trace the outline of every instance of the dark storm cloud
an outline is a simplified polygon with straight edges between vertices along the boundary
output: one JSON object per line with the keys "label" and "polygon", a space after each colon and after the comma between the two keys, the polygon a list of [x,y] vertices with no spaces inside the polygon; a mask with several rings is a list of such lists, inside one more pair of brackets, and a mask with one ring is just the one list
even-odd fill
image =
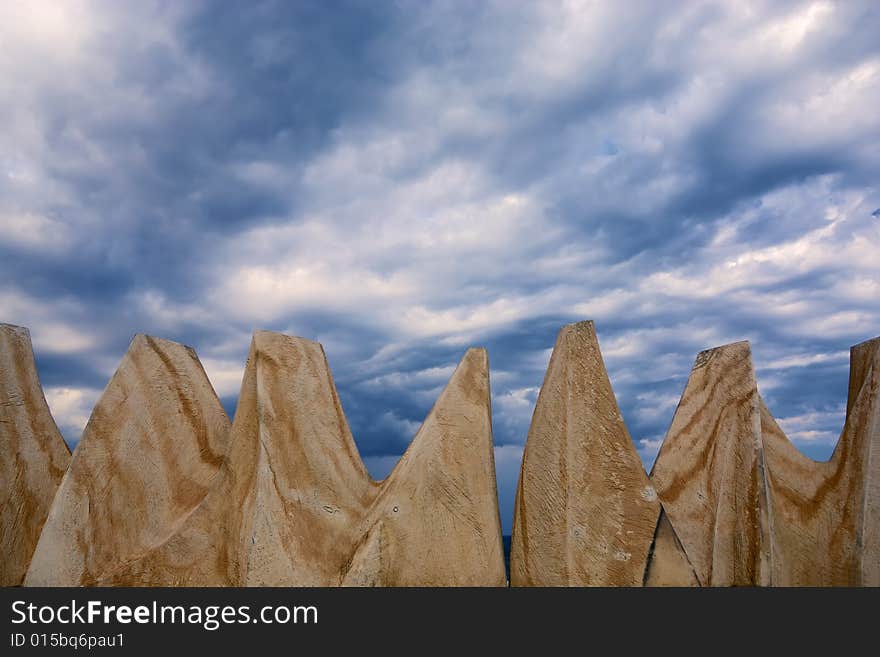
{"label": "dark storm cloud", "polygon": [[563,323],[593,318],[621,410],[647,464],[657,451],[697,351],[729,341],[751,339],[761,392],[789,434],[811,457],[827,457],[839,432],[846,388],[848,346],[880,332],[878,248],[880,106],[880,14],[874,3],[768,2],[739,6],[728,3],[252,3],[88,3],[8,6],[0,31],[8,55],[0,69],[0,187],[0,320],[31,326],[47,398],[68,439],[75,442],[94,402],[136,332],[156,334],[195,346],[227,410],[233,412],[252,329],[264,327],[321,341],[359,448],[374,475],[385,476],[406,446],[469,345],[489,348],[499,485],[506,530],[522,445],[556,334]]}

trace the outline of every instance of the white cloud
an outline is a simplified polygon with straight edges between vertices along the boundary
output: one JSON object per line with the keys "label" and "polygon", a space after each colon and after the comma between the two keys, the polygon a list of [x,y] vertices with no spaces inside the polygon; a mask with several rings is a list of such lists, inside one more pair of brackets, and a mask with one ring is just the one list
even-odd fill
{"label": "white cloud", "polygon": [[778,358],[762,363],[762,367],[771,370],[775,370],[804,367],[824,363],[843,363],[848,361],[850,354],[846,351],[839,351],[832,353],[793,354],[780,358]]}
{"label": "white cloud", "polygon": [[638,439],[638,452],[647,471],[649,472],[663,443],[663,436],[657,437]]}
{"label": "white cloud", "polygon": [[841,406],[835,411],[813,411],[794,416],[775,419],[792,442],[815,443],[823,443],[829,445],[836,445],[845,417],[845,406]]}
{"label": "white cloud", "polygon": [[652,423],[667,424],[671,422],[674,411],[679,401],[679,396],[675,394],[666,394],[653,391],[643,393],[636,395],[635,402],[635,412],[640,421]]}
{"label": "white cloud", "polygon": [[45,252],[59,252],[65,250],[70,244],[69,229],[67,225],[55,219],[37,214],[23,213],[6,213],[0,212],[0,243],[26,250],[41,250]]}
{"label": "white cloud", "polygon": [[403,388],[422,387],[426,385],[433,386],[446,383],[452,375],[456,368],[456,364],[449,364],[442,366],[432,367],[409,372],[393,371],[372,377],[364,381],[359,385],[374,389],[394,388],[398,389]]}
{"label": "white cloud", "polygon": [[237,395],[241,388],[245,365],[242,360],[230,360],[207,357],[200,357],[201,362],[210,381],[219,398],[223,398]]}
{"label": "white cloud", "polygon": [[535,386],[520,388],[510,388],[493,394],[492,399],[493,416],[496,427],[495,442],[518,447],[526,442],[527,432],[535,406],[540,388]]}
{"label": "white cloud", "polygon": [[62,432],[68,444],[73,445],[78,441],[89,419],[93,408],[101,394],[101,390],[87,388],[45,387],[44,394],[54,419]]}
{"label": "white cloud", "polygon": [[769,48],[778,48],[784,51],[791,51],[800,46],[811,33],[821,32],[822,24],[829,20],[834,9],[833,5],[827,2],[815,2],[799,8],[778,20],[772,22],[761,30],[759,38]]}
{"label": "white cloud", "polygon": [[0,288],[0,312],[4,314],[3,321],[29,328],[34,349],[44,353],[59,353],[63,354],[81,352],[95,346],[97,337],[94,331],[82,326],[80,321],[64,321],[65,316],[81,317],[82,311],[80,304],[69,298],[64,298],[51,302],[46,302],[32,297],[13,287]]}
{"label": "white cloud", "polygon": [[386,411],[380,417],[379,426],[395,434],[403,445],[408,445],[415,436],[421,426],[421,422],[414,421],[404,418],[398,417],[396,413],[392,411]]}
{"label": "white cloud", "polygon": [[46,321],[37,323],[32,333],[34,348],[46,353],[74,353],[84,351],[95,345],[95,336],[76,327],[56,322]]}

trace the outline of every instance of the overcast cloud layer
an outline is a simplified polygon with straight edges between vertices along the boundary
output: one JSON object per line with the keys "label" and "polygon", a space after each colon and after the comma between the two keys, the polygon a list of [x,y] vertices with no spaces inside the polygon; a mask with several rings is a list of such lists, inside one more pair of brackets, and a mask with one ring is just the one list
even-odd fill
{"label": "overcast cloud layer", "polygon": [[389,473],[469,344],[490,349],[497,467],[505,532],[509,532],[522,445],[556,332],[563,323],[593,318],[621,409],[646,465],[654,459],[697,351],[742,338],[751,340],[761,393],[796,445],[815,459],[829,456],[844,419],[849,346],[880,333],[880,16],[877,2],[601,3],[263,2],[244,12],[237,3],[0,2],[0,321],[30,326],[47,399],[69,443],[76,443],[94,403],[136,331],[193,345],[231,415],[253,328],[268,328],[322,341],[360,450],[375,477]]}

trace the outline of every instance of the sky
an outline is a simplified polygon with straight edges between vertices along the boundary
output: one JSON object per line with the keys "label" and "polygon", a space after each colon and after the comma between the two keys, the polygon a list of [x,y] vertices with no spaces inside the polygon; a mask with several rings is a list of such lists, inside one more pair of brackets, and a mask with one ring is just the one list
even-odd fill
{"label": "sky", "polygon": [[761,395],[797,447],[816,459],[830,456],[845,417],[849,346],[880,334],[880,6],[875,2],[465,2],[253,2],[32,2],[0,1],[0,321],[30,327],[46,399],[66,439],[75,446],[96,400],[137,332],[193,345],[230,416],[234,410],[252,330],[262,327],[322,342],[360,452],[375,478],[390,472],[469,345],[489,349],[496,464],[504,532],[509,534],[518,472],[531,414],[557,332],[566,323],[592,318],[621,411],[647,468],[656,456],[697,351],[734,341],[750,339]]}

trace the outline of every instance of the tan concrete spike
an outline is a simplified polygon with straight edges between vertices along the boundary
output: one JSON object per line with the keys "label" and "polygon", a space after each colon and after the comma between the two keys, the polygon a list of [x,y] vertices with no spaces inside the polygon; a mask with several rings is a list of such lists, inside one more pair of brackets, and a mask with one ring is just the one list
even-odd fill
{"label": "tan concrete spike", "polygon": [[354,553],[341,583],[397,586],[505,586],[506,579],[496,487],[491,422],[488,359],[484,349],[469,349],[408,449],[390,476],[382,483],[380,492],[361,525],[360,534],[366,538]]}
{"label": "tan concrete spike", "polygon": [[[602,358],[592,321],[564,326],[557,339],[535,409],[526,444],[517,493],[511,548],[511,584],[515,586],[615,585],[642,586],[661,507],[623,421]],[[672,530],[664,526],[663,539]]]}
{"label": "tan concrete spike", "polygon": [[260,330],[253,335],[230,439],[230,448],[209,494],[175,534],[144,556],[106,579],[105,584],[219,586],[270,585],[326,585],[333,582],[349,555],[348,547],[354,542],[355,526],[376,492],[358,456],[342,412],[321,345],[317,343]]}
{"label": "tan concrete spike", "polygon": [[40,387],[28,329],[0,323],[0,586],[17,586],[22,583],[57,488],[70,461],[70,452],[55,424]]}
{"label": "tan concrete spike", "polygon": [[880,336],[855,346],[851,350],[851,366],[846,433],[848,445],[838,458],[853,461],[854,476],[860,480],[860,495],[856,498],[861,507],[862,518],[858,525],[860,536],[861,553],[860,558],[861,586],[880,587]]}
{"label": "tan concrete spike", "polygon": [[700,352],[650,475],[664,509],[702,585],[768,585],[771,580],[770,516],[761,429],[760,406],[748,342],[740,342]]}
{"label": "tan concrete spike", "polygon": [[816,462],[801,454],[790,442],[761,400],[761,416],[765,455],[768,468],[773,516],[773,584],[783,586],[880,586],[880,384],[880,337],[852,348],[846,422],[832,458],[826,462]]}
{"label": "tan concrete spike", "polygon": [[35,551],[24,584],[32,586],[93,585],[167,539],[202,500],[219,468],[227,443],[230,423],[194,352],[189,347],[139,334],[134,338],[126,354],[95,407],[58,490]]}
{"label": "tan concrete spike", "polygon": [[322,586],[346,584],[365,585],[504,585],[504,575],[489,418],[488,369],[484,351],[470,350],[404,457],[389,478],[380,484],[370,479],[356,450],[321,345],[304,339],[261,331],[254,335],[233,427],[230,450],[211,493],[173,537],[105,582],[109,584]]}
{"label": "tan concrete spike", "polygon": [[255,333],[249,366],[254,369],[255,394],[244,399],[245,422],[238,422],[238,410],[233,430],[237,450],[256,442],[258,450],[251,487],[235,490],[235,499],[252,496],[241,525],[248,530],[240,537],[241,553],[238,580],[242,586],[320,586],[336,583],[357,535],[356,526],[377,491],[362,463],[347,424],[322,347],[316,342],[263,331]]}
{"label": "tan concrete spike", "polygon": [[651,587],[695,587],[699,585],[696,575],[678,538],[665,512],[661,509],[644,579],[644,585]]}

